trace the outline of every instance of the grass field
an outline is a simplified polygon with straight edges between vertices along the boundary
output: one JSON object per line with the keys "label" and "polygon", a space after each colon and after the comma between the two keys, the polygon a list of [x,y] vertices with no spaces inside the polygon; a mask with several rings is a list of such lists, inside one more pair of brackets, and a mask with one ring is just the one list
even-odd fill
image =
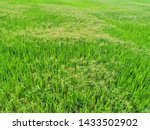
{"label": "grass field", "polygon": [[0,0],[0,112],[150,112],[150,0]]}

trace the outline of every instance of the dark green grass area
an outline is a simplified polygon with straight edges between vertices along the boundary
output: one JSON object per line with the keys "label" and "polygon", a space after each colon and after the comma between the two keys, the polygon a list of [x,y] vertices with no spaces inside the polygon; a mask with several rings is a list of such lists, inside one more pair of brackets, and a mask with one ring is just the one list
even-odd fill
{"label": "dark green grass area", "polygon": [[150,112],[150,23],[149,25],[150,18],[150,2],[146,0],[86,0],[30,0],[5,0],[7,1],[0,0],[0,112]]}

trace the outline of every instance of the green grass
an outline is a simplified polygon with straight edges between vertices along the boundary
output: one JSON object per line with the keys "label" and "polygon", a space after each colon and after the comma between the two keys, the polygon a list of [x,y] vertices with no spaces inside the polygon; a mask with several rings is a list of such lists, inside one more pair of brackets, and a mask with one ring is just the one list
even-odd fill
{"label": "green grass", "polygon": [[150,112],[150,25],[150,0],[0,0],[0,112]]}

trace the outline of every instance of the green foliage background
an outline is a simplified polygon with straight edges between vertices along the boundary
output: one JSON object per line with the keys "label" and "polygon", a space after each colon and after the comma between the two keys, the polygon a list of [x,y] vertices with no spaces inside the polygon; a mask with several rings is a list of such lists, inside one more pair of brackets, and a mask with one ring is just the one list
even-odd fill
{"label": "green foliage background", "polygon": [[0,0],[0,112],[150,112],[150,26],[150,0]]}

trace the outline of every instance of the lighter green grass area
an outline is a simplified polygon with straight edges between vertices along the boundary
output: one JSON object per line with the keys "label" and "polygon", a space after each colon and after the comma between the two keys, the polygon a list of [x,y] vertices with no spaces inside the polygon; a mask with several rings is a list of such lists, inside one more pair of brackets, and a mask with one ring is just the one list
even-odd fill
{"label": "lighter green grass area", "polygon": [[150,0],[0,0],[0,112],[150,112],[150,26]]}

